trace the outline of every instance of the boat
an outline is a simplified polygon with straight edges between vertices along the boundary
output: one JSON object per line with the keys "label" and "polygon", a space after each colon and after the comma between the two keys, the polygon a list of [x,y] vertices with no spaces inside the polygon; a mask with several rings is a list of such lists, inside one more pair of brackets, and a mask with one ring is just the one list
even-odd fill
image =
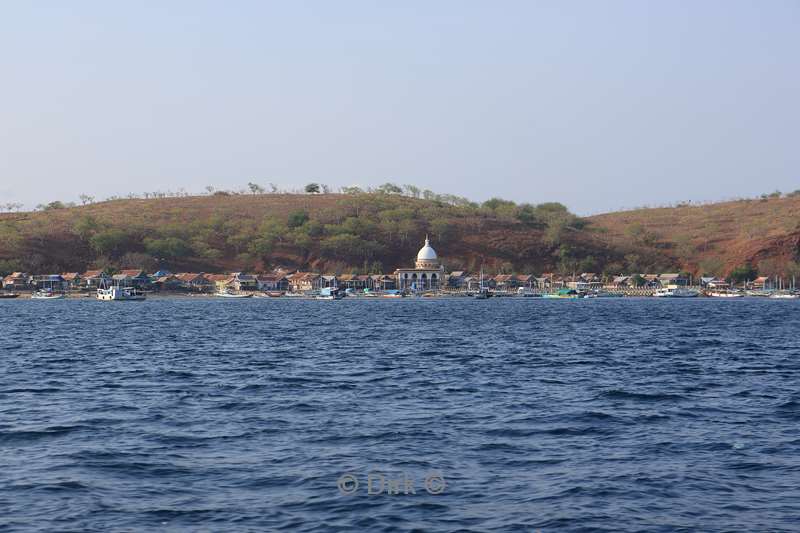
{"label": "boat", "polygon": [[145,294],[132,287],[126,287],[115,286],[108,288],[101,288],[97,289],[97,300],[106,301],[142,301],[146,299]]}
{"label": "boat", "polygon": [[32,294],[31,299],[44,300],[54,300],[67,298],[65,293],[55,292],[51,289],[41,289],[36,291]]}
{"label": "boat", "polygon": [[547,293],[543,295],[544,298],[567,299],[577,299],[583,296],[573,289],[565,289],[560,289],[554,293]]}
{"label": "boat", "polygon": [[286,292],[283,296],[291,298],[302,298],[306,297],[306,295],[302,293],[298,292]]}
{"label": "boat", "polygon": [[540,295],[535,292],[534,292],[532,288],[520,287],[517,291],[517,296],[526,297],[539,297]]}
{"label": "boat", "polygon": [[215,296],[225,298],[250,298],[254,295],[251,294],[239,293],[227,290],[215,293]]}
{"label": "boat", "polygon": [[653,295],[654,297],[673,298],[689,298],[698,297],[700,293],[696,290],[680,287],[667,287],[663,288],[657,289]]}
{"label": "boat", "polygon": [[381,296],[384,298],[400,298],[404,297],[404,294],[398,290],[386,290]]}
{"label": "boat", "polygon": [[750,297],[769,297],[773,294],[771,291],[765,290],[747,290],[745,294]]}
{"label": "boat", "polygon": [[800,294],[789,292],[777,292],[770,295],[769,298],[774,299],[796,299],[800,298]]}
{"label": "boat", "polygon": [[736,291],[727,290],[722,291],[712,291],[707,294],[711,297],[722,298],[739,298],[745,295],[741,293]]}
{"label": "boat", "polygon": [[474,299],[478,299],[480,300],[487,299],[492,295],[489,291],[489,289],[485,286],[484,281],[483,272],[483,268],[481,268],[480,275],[479,288],[478,292],[474,295]]}
{"label": "boat", "polygon": [[19,295],[15,293],[0,293],[0,299],[11,299],[18,298]]}
{"label": "boat", "polygon": [[620,298],[624,297],[624,294],[616,292],[612,292],[603,290],[593,292],[595,298]]}
{"label": "boat", "polygon": [[338,300],[344,298],[344,293],[338,290],[338,288],[327,287],[320,289],[319,294],[315,295],[314,299],[323,300]]}

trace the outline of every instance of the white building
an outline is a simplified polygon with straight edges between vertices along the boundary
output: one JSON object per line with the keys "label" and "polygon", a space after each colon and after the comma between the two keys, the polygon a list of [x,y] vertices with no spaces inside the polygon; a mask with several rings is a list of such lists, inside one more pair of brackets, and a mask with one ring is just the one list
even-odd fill
{"label": "white building", "polygon": [[430,244],[426,235],[425,245],[418,252],[415,263],[415,268],[411,269],[399,269],[394,272],[397,280],[397,288],[400,290],[433,290],[439,289],[445,282],[444,273],[444,267],[440,264],[437,254]]}

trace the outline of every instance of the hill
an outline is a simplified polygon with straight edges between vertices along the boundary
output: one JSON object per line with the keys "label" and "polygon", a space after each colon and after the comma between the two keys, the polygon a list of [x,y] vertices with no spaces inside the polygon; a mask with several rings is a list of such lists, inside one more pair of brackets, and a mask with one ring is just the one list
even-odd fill
{"label": "hill", "polygon": [[494,199],[479,205],[450,196],[428,199],[393,194],[360,192],[353,194],[232,194],[146,199],[121,199],[68,208],[57,202],[33,212],[0,214],[0,274],[11,271],[50,272],[135,268],[215,272],[244,270],[264,271],[279,267],[338,272],[387,272],[410,263],[428,233],[448,270],[478,270],[482,264],[488,271],[537,273],[546,272],[660,272],[674,270],[721,275],[748,264],[774,273],[791,274],[798,254],[800,198],[796,197],[620,212],[580,219],[558,203],[529,205]]}
{"label": "hill", "polygon": [[781,197],[778,193],[760,198],[703,205],[688,205],[666,208],[653,208],[611,213],[590,217],[591,224],[595,231],[601,233],[608,246],[628,257],[628,267],[634,266],[638,259],[634,256],[644,250],[660,250],[684,270],[697,274],[727,275],[736,269],[750,265],[763,275],[800,276],[797,260],[800,253],[800,196],[796,193]]}

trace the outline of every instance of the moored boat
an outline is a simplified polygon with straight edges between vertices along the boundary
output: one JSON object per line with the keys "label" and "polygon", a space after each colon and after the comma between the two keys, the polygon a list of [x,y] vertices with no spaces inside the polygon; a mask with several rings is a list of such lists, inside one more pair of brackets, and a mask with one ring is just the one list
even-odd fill
{"label": "moored boat", "polygon": [[239,299],[244,298],[252,298],[253,295],[248,293],[239,293],[228,290],[222,291],[215,293],[215,296],[223,298],[235,298]]}
{"label": "moored boat", "polygon": [[56,292],[50,289],[41,289],[36,291],[31,295],[31,299],[42,300],[55,300],[62,299],[66,298],[66,294],[60,292]]}
{"label": "moored boat", "polygon": [[517,289],[517,296],[526,297],[536,297],[540,296],[540,295],[534,292],[532,288],[525,287],[521,287]]}
{"label": "moored boat", "polygon": [[594,297],[601,298],[621,298],[625,296],[621,293],[617,292],[612,292],[604,290],[599,290],[594,292]]}
{"label": "moored boat", "polygon": [[774,299],[796,299],[800,298],[800,294],[795,293],[791,292],[777,292],[770,295],[769,298]]}
{"label": "moored boat", "polygon": [[404,297],[404,294],[398,290],[386,290],[381,296],[384,298],[400,298]]}
{"label": "moored boat", "polygon": [[544,298],[565,299],[577,299],[582,297],[580,293],[573,289],[560,289],[554,293],[547,293],[543,295]]}
{"label": "moored boat", "polygon": [[338,300],[344,298],[344,293],[335,288],[329,287],[320,289],[319,294],[315,295],[314,299],[325,300]]}
{"label": "moored boat", "polygon": [[142,301],[146,299],[145,294],[132,287],[127,287],[113,286],[115,287],[97,289],[97,294],[96,298],[101,301]]}
{"label": "moored boat", "polygon": [[769,297],[773,294],[771,291],[765,290],[747,290],[745,294],[750,297]]}
{"label": "moored boat", "polygon": [[689,298],[698,297],[700,293],[696,290],[680,287],[668,287],[657,289],[653,295],[654,297],[671,298]]}
{"label": "moored boat", "polygon": [[707,294],[711,297],[722,298],[737,298],[742,297],[745,295],[736,291],[727,290],[725,291],[712,291]]}
{"label": "moored boat", "polygon": [[16,293],[0,293],[0,299],[11,299],[18,298],[19,295]]}
{"label": "moored boat", "polygon": [[487,299],[492,295],[489,290],[484,283],[483,269],[482,267],[480,273],[479,286],[479,290],[474,296],[475,299]]}

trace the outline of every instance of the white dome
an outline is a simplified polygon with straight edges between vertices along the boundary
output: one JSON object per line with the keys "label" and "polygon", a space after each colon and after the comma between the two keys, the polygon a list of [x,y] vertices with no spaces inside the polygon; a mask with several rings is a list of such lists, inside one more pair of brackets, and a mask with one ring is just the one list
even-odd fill
{"label": "white dome", "polygon": [[426,237],[425,243],[423,247],[419,251],[417,255],[417,261],[436,261],[438,258],[436,253],[434,249],[430,245],[428,238]]}

